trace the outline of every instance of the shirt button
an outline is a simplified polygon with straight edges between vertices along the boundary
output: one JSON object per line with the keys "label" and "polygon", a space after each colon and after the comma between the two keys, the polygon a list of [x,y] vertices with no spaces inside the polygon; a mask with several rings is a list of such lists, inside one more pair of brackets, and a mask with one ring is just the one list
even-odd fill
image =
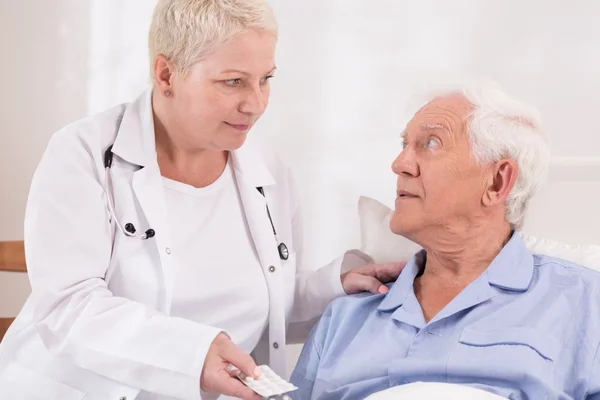
{"label": "shirt button", "polygon": [[165,248],[165,250],[166,254],[170,255],[171,253],[171,249],[169,247]]}
{"label": "shirt button", "polygon": [[274,271],[275,273],[276,268],[274,266],[270,266],[269,269],[269,271],[273,273]]}
{"label": "shirt button", "polygon": [[274,348],[277,349],[279,348],[279,344],[276,342],[274,342],[273,345]]}

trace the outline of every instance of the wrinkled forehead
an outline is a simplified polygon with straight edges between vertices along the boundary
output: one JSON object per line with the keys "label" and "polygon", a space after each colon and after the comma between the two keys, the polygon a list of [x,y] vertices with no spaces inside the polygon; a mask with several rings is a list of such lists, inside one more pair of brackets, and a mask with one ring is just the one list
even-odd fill
{"label": "wrinkled forehead", "polygon": [[407,133],[423,131],[438,130],[443,130],[455,137],[466,134],[466,129],[469,116],[473,108],[472,104],[461,94],[452,94],[436,98],[429,102],[420,109],[417,112],[407,125],[406,130]]}

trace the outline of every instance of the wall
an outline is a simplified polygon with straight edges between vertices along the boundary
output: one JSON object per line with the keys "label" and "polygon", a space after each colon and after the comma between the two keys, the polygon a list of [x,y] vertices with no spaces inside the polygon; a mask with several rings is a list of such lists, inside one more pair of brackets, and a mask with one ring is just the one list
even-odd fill
{"label": "wall", "polygon": [[[554,160],[551,184],[532,206],[526,231],[572,243],[600,243],[600,216],[595,207],[600,193],[600,136],[595,117],[600,106],[600,26],[594,19],[600,12],[600,3],[583,0],[564,1],[556,0],[509,0],[500,2],[427,0],[416,1],[272,0],[281,26],[277,76],[274,81],[270,109],[252,132],[273,142],[295,168],[305,213],[307,260],[316,266],[330,260],[346,248],[359,245],[356,203],[358,196],[367,195],[392,205],[395,179],[389,167],[399,148],[399,133],[410,116],[407,106],[413,91],[450,78],[469,76],[488,76],[501,82],[507,90],[539,107],[553,141]],[[145,34],[154,0],[55,0],[51,2],[24,0],[17,2],[0,1],[0,22],[3,53],[9,56],[0,66],[5,83],[1,99],[0,182],[2,188],[0,240],[21,240],[24,208],[30,177],[51,133],[67,122],[133,98],[147,83]],[[29,291],[25,278],[0,274],[0,316],[15,314]]]}
{"label": "wall", "polygon": [[[0,204],[0,240],[23,240],[23,220],[30,179],[51,134],[66,123],[85,114],[87,87],[88,76],[87,51],[89,44],[89,3],[76,0],[55,0],[51,2],[28,0],[0,2],[0,37],[4,58],[0,66],[0,74],[3,78],[3,94],[0,99],[0,186],[2,193]],[[17,313],[29,292],[29,287],[25,274],[0,273],[0,317],[13,315]]]}

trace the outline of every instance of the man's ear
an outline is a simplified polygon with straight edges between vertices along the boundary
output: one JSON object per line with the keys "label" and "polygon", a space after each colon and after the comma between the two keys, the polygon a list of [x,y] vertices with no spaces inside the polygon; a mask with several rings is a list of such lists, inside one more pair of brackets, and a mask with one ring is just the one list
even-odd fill
{"label": "man's ear", "polygon": [[489,175],[487,181],[487,186],[484,191],[482,201],[485,206],[492,206],[498,204],[503,204],[515,185],[518,175],[518,167],[515,161],[510,159],[504,159],[497,162],[490,167]]}
{"label": "man's ear", "polygon": [[175,71],[174,66],[168,58],[161,54],[160,54],[154,59],[153,70],[153,76],[155,84],[161,93],[167,90],[172,90],[172,79],[174,75]]}

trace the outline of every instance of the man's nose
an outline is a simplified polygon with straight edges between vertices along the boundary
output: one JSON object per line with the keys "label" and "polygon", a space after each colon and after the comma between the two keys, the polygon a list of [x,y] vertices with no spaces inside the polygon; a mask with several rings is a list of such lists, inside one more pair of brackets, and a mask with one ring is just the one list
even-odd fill
{"label": "man's nose", "polygon": [[410,147],[405,147],[399,154],[394,161],[392,165],[392,170],[396,175],[403,176],[414,177],[418,176],[420,172],[418,163],[416,157],[415,151]]}

